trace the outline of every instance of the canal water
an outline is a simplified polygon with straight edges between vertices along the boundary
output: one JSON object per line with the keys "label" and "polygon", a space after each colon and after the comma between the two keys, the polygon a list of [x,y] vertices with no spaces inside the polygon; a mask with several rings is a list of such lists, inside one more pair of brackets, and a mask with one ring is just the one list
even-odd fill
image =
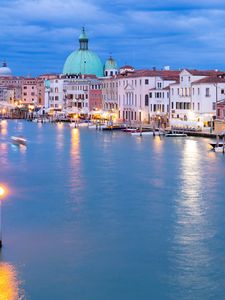
{"label": "canal water", "polygon": [[[7,184],[11,192],[2,205],[3,237],[4,246],[0,255],[0,299],[64,300],[101,300],[174,299],[193,300],[224,299],[225,281],[225,155],[209,152],[208,139],[196,138],[183,138],[135,137],[119,132],[102,132],[85,128],[72,129],[62,124],[41,124],[19,121],[8,121],[2,127],[0,135],[0,181]],[[24,135],[28,140],[27,148],[10,145],[11,135]]]}

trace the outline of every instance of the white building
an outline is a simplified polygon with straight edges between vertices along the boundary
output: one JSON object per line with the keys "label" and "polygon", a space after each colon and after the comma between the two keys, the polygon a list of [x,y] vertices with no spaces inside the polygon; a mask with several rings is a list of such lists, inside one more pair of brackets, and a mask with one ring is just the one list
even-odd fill
{"label": "white building", "polygon": [[224,95],[225,87],[224,83],[223,72],[215,71],[210,71],[188,70],[185,69],[180,72],[179,81],[180,82],[170,85],[170,103],[171,101],[170,110],[170,114],[171,120],[191,121],[201,122],[206,126],[212,119],[216,114],[216,102],[220,100],[224,99]]}
{"label": "white building", "polygon": [[152,117],[156,115],[157,113],[161,115],[166,115],[169,110],[169,93],[168,88],[169,84],[176,82],[179,73],[178,71],[162,70],[138,70],[140,71],[127,72],[123,75],[118,75],[118,96],[119,114],[120,118],[126,121],[131,122],[144,122],[149,123]]}

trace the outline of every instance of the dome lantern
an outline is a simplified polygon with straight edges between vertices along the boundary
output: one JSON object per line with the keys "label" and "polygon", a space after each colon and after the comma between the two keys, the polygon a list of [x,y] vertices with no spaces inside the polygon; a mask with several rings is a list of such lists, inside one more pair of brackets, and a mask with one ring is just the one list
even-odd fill
{"label": "dome lantern", "polygon": [[83,26],[82,31],[79,37],[80,49],[81,50],[88,50],[88,37],[85,31],[85,29]]}

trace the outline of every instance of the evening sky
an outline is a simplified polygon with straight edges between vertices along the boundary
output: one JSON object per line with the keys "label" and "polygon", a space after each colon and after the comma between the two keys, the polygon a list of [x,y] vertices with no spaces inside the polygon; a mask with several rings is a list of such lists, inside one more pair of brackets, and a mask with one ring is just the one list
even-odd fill
{"label": "evening sky", "polygon": [[166,65],[170,65],[174,69],[179,69],[184,67],[206,69],[225,69],[225,0],[141,0],[137,1],[129,0],[118,1],[88,0],[0,0],[0,10],[1,14],[0,23],[0,60],[6,59],[15,75],[38,75],[44,73],[61,72],[65,60],[69,53],[78,48],[78,38],[82,25],[86,28],[90,41],[89,47],[98,53],[103,63],[111,53],[118,62],[119,66],[126,64],[130,64],[137,68],[150,68],[154,67],[161,68]]}

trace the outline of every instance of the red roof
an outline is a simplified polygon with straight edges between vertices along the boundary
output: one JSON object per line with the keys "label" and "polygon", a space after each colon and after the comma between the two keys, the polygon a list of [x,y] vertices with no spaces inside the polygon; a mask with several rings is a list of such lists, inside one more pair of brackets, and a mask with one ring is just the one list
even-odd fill
{"label": "red roof", "polygon": [[157,77],[155,76],[161,77],[166,80],[174,80],[178,79],[180,72],[179,70],[135,70],[134,72],[123,75],[121,74],[117,76],[118,78],[135,77]]}
{"label": "red roof", "polygon": [[120,69],[133,69],[135,68],[129,65],[125,65],[125,66],[120,67]]}
{"label": "red roof", "polygon": [[208,76],[215,75],[215,76],[219,74],[221,74],[225,73],[217,70],[199,70],[193,69],[195,70],[186,69],[182,69],[188,71],[191,75],[196,76]]}
{"label": "red roof", "polygon": [[211,76],[204,78],[196,81],[191,84],[197,84],[212,83],[225,83],[225,79],[224,77],[214,76]]}

